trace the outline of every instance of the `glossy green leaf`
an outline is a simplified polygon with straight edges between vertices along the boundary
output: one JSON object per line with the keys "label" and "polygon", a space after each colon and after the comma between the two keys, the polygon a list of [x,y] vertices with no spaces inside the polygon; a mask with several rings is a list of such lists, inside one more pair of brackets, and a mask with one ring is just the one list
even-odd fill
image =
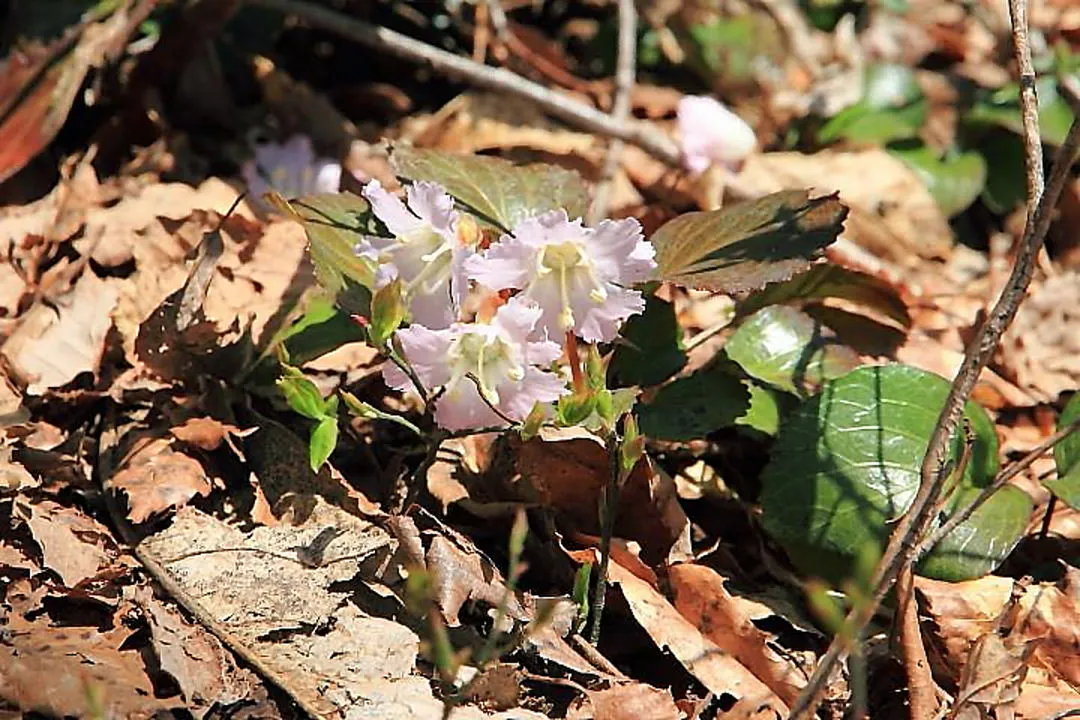
{"label": "glossy green leaf", "polygon": [[660,280],[727,293],[738,293],[759,289],[768,283],[785,280],[807,269],[814,258],[840,234],[848,209],[832,195],[811,200],[805,190],[788,190],[714,211],[685,213],[669,221],[656,231],[651,239],[656,248],[657,276]]}
{"label": "glossy green leaf", "polygon": [[986,161],[981,154],[971,151],[941,158],[930,148],[920,141],[892,143],[887,150],[907,165],[917,174],[927,187],[945,215],[952,216],[967,208],[983,192],[987,177]]}
{"label": "glossy green leaf", "polygon": [[454,197],[482,217],[508,230],[526,217],[554,209],[564,209],[571,219],[585,216],[590,201],[588,189],[580,175],[572,170],[545,164],[519,166],[500,158],[452,153],[397,145],[392,150],[391,165],[398,175],[412,181],[425,180],[439,183]]}
{"label": "glossy green leaf", "polygon": [[649,386],[659,384],[678,373],[686,364],[687,356],[682,347],[682,330],[678,324],[672,303],[650,294],[646,299],[646,307],[641,315],[632,316],[622,329],[622,338],[616,346],[609,368],[609,375],[612,386]]}
{"label": "glossy green leaf", "polygon": [[321,419],[312,429],[309,444],[309,458],[311,469],[316,473],[329,458],[336,446],[339,432],[337,417],[335,415]]}
{"label": "glossy green leaf", "polygon": [[363,198],[346,192],[337,194],[320,194],[307,196],[289,201],[277,195],[270,198],[275,207],[301,223],[308,238],[308,249],[319,284],[335,296],[338,306],[348,313],[367,316],[370,291],[374,284],[374,264],[356,255],[353,249],[364,233],[371,231],[369,205]]}
{"label": "glossy green leaf", "polygon": [[637,414],[640,431],[648,437],[661,440],[684,441],[703,438],[713,431],[730,426],[745,413],[749,405],[749,393],[740,380],[714,365],[673,381],[660,389],[648,404],[638,404]]}
{"label": "glossy green leaf", "polygon": [[[782,425],[771,460],[763,472],[761,500],[765,529],[784,546],[791,558],[804,572],[838,584],[851,574],[857,556],[870,544],[880,553],[894,521],[908,508],[918,488],[922,460],[950,385],[945,379],[907,365],[866,366],[825,384],[821,392],[798,407]],[[919,571],[931,577],[953,580],[978,577],[993,570],[1019,541],[1031,511],[1031,502],[1010,491],[995,497],[925,557]],[[999,467],[997,439],[992,422],[982,408],[969,402],[965,412],[975,437],[972,457],[959,481],[958,490],[946,514],[992,480]],[[950,447],[950,458],[958,458],[964,441],[958,434]]]}
{"label": "glossy green leaf", "polygon": [[277,380],[277,386],[291,409],[303,416],[313,420],[320,420],[326,416],[326,403],[316,385],[295,368],[286,366],[283,375]]}
{"label": "glossy green leaf", "polygon": [[832,331],[799,310],[785,306],[770,306],[756,312],[741,324],[725,345],[725,351],[729,358],[740,365],[748,375],[775,387],[799,395],[807,395],[817,389],[823,381],[841,376],[861,364],[859,357],[852,349],[837,342]]}
{"label": "glossy green leaf", "polygon": [[[1053,494],[1072,508],[1080,510],[1080,432],[1074,432],[1055,446],[1054,456],[1058,477],[1043,482]],[[1059,430],[1075,422],[1080,419],[1080,391],[1069,400],[1058,421]]]}
{"label": "glossy green leaf", "polygon": [[813,265],[807,272],[784,282],[772,283],[740,302],[737,310],[739,316],[744,317],[769,305],[798,301],[837,298],[856,303],[898,322],[906,327],[910,326],[911,320],[906,303],[892,285],[876,277],[859,271],[828,263]]}

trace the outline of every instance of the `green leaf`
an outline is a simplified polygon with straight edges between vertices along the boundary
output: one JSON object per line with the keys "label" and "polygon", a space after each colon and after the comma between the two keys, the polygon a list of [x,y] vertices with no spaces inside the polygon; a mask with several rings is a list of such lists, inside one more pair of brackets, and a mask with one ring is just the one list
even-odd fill
{"label": "green leaf", "polygon": [[875,311],[907,327],[911,326],[911,319],[905,302],[892,285],[869,274],[828,263],[816,264],[802,275],[783,282],[773,283],[739,303],[737,316],[744,317],[766,306],[794,301],[813,300],[837,298],[853,302]]}
{"label": "green leaf", "polygon": [[[1017,134],[1022,134],[1023,127],[1019,101],[1019,85],[1013,82],[998,90],[981,95],[964,117],[965,121],[995,125],[1005,128]],[[1057,82],[1055,76],[1044,76],[1037,79],[1036,84],[1039,112],[1040,135],[1043,142],[1056,147],[1063,143],[1072,121],[1072,114],[1066,100],[1061,97],[1057,89]]]}
{"label": "green leaf", "polygon": [[612,385],[616,387],[657,385],[679,372],[687,363],[687,354],[683,351],[681,342],[682,330],[678,324],[672,303],[649,294],[646,299],[645,311],[640,315],[632,316],[624,326],[622,332],[624,342],[618,342],[608,370]]}
{"label": "green leaf", "polygon": [[303,416],[313,420],[322,420],[327,414],[327,406],[318,388],[297,369],[293,367],[285,366],[283,376],[277,380],[277,385],[290,408]]}
{"label": "green leaf", "polygon": [[927,187],[945,215],[952,216],[967,208],[980,194],[985,186],[987,177],[986,161],[978,152],[970,151],[939,158],[933,150],[920,141],[894,143],[888,146],[888,151],[906,164],[917,174]]}
{"label": "green leaf", "polygon": [[[798,407],[782,425],[771,460],[763,472],[761,500],[765,529],[784,546],[793,562],[805,572],[838,584],[852,573],[857,556],[868,545],[881,552],[894,521],[908,508],[919,486],[921,463],[950,384],[939,376],[905,365],[865,366],[825,385],[821,392]],[[975,514],[925,557],[919,572],[931,577],[952,580],[978,577],[993,570],[1017,543],[1031,513],[1031,503],[1008,492],[990,500],[985,511]],[[965,412],[975,437],[972,457],[959,481],[958,490],[945,515],[991,481],[999,468],[997,439],[992,422],[980,406],[968,402]],[[956,435],[949,450],[955,461],[962,449],[962,434]]]}
{"label": "green leaf", "polygon": [[987,182],[981,197],[991,211],[998,214],[1007,214],[1026,200],[1025,153],[1022,140],[1018,135],[1002,130],[994,130],[979,142],[979,149],[985,159],[988,167]]}
{"label": "green leaf", "polygon": [[509,230],[526,217],[554,209],[565,209],[571,219],[584,216],[589,206],[589,192],[580,175],[574,171],[547,164],[519,166],[500,158],[442,152],[397,145],[392,148],[391,164],[396,174],[412,181],[425,180],[439,183],[451,195],[474,211],[481,217]]}
{"label": "green leaf", "polygon": [[593,415],[596,405],[596,397],[594,393],[588,392],[582,394],[576,393],[561,396],[556,404],[556,417],[560,425],[568,427],[582,424]]}
{"label": "green leaf", "polygon": [[354,247],[364,234],[372,230],[368,223],[370,216],[369,204],[362,198],[348,192],[337,194],[316,194],[288,201],[279,196],[272,196],[271,201],[278,209],[301,223],[308,237],[308,249],[319,284],[334,296],[339,307],[351,314],[367,315],[368,290],[374,286],[374,264],[356,255]]}
{"label": "green leaf", "polygon": [[371,302],[371,314],[368,329],[369,341],[374,348],[384,348],[389,339],[402,323],[407,312],[402,283],[399,277],[375,292]]}
{"label": "green leaf", "polygon": [[860,361],[854,350],[837,342],[833,332],[800,310],[785,306],[769,306],[755,313],[738,328],[725,345],[726,354],[752,377],[785,391],[804,396],[814,391],[823,381],[841,376],[859,365]]}
{"label": "green leaf", "polygon": [[791,396],[748,380],[742,382],[749,392],[749,405],[743,415],[736,419],[735,424],[748,427],[770,436],[775,436],[779,430],[781,418],[795,401]]}
{"label": "green leaf", "polygon": [[311,432],[309,446],[309,457],[311,468],[316,474],[328,459],[336,447],[339,429],[336,416],[322,418],[313,428]]}
{"label": "green leaf", "polygon": [[[1072,508],[1080,510],[1080,432],[1074,432],[1055,446],[1054,457],[1057,470],[1057,478],[1044,481],[1044,485],[1057,497]],[[1059,417],[1058,424],[1059,430],[1077,421],[1080,417],[1080,391],[1072,396]]]}
{"label": "green leaf", "polygon": [[866,73],[863,96],[857,103],[844,109],[824,124],[818,133],[818,140],[824,144],[843,138],[856,143],[883,144],[890,141],[914,137],[927,118],[927,103],[915,79],[913,71],[903,65],[879,64],[869,67]]}
{"label": "green leaf", "polygon": [[637,411],[638,421],[641,433],[655,440],[686,441],[706,437],[710,432],[733,425],[749,406],[749,393],[740,380],[712,365],[660,388],[649,404],[639,404]]}
{"label": "green leaf", "polygon": [[299,366],[349,343],[366,341],[366,334],[361,325],[345,314],[335,308],[332,301],[325,297],[317,296],[310,300],[303,314],[274,340],[274,344],[283,343],[288,361],[294,365]]}
{"label": "green leaf", "polygon": [[835,194],[811,200],[806,190],[788,190],[715,211],[686,213],[669,221],[656,231],[651,239],[655,247],[659,279],[692,287],[728,293],[738,293],[759,289],[768,283],[785,280],[807,269],[814,258],[839,235],[848,211]]}

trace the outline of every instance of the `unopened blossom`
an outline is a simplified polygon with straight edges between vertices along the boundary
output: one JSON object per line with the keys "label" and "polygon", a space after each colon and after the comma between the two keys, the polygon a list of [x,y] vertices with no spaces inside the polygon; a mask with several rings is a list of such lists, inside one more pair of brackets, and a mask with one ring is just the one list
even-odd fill
{"label": "unopened blossom", "polygon": [[[427,390],[442,389],[435,403],[434,419],[440,427],[453,431],[507,425],[504,417],[517,421],[524,420],[536,403],[550,403],[566,392],[565,382],[557,375],[536,366],[548,366],[559,357],[562,348],[556,343],[529,339],[541,314],[540,309],[516,298],[500,308],[489,323],[456,323],[445,329],[435,330],[415,324],[397,331],[397,337],[405,358]],[[382,372],[387,384],[399,390],[413,390],[412,381],[397,366],[387,365]]]}
{"label": "unopened blossom", "polygon": [[706,171],[713,163],[732,169],[736,167],[756,149],[757,141],[754,131],[745,121],[712,97],[702,96],[683,96],[678,103],[677,116],[683,162],[687,170],[696,175]]}
{"label": "unopened blossom", "polygon": [[492,289],[520,289],[522,297],[538,305],[543,310],[537,329],[552,339],[561,339],[570,330],[588,342],[610,341],[615,338],[623,320],[645,309],[642,294],[625,286],[646,280],[655,267],[653,246],[644,240],[640,224],[633,218],[617,221],[605,220],[594,228],[585,228],[580,220],[570,221],[563,210],[553,210],[525,220],[515,227],[512,235],[505,235],[483,254],[469,259],[466,264],[467,276]]}
{"label": "unopened blossom", "polygon": [[468,282],[464,273],[464,261],[474,253],[470,243],[459,234],[459,217],[452,199],[441,186],[430,182],[416,182],[407,188],[407,205],[382,187],[378,181],[372,180],[361,191],[370,203],[375,215],[386,227],[393,237],[366,237],[354,248],[358,255],[369,258],[378,264],[376,284],[380,287],[397,277],[404,283],[412,322],[434,329],[445,328],[457,320],[459,308],[468,288]]}
{"label": "unopened blossom", "polygon": [[303,135],[296,135],[283,144],[269,143],[255,145],[254,158],[243,164],[242,174],[252,196],[259,198],[272,189],[288,199],[316,193],[339,192],[342,167],[337,161],[316,156],[310,139]]}

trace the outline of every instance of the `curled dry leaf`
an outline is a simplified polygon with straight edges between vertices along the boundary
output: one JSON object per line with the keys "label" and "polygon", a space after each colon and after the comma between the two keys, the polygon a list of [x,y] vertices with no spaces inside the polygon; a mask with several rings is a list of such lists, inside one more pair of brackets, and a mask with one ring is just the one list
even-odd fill
{"label": "curled dry leaf", "polygon": [[[700,629],[703,635],[732,656],[769,687],[786,703],[792,704],[805,686],[807,678],[813,666],[813,656],[799,658],[799,653],[790,651],[778,653],[775,635],[759,628],[754,621],[774,617],[775,613],[766,605],[732,594],[725,586],[725,578],[710,568],[687,563],[670,566],[668,575],[674,604],[683,617]],[[806,662],[802,669],[795,663],[797,658]]]}
{"label": "curled dry leaf", "polygon": [[243,436],[255,431],[254,429],[243,431],[237,426],[222,422],[212,417],[202,417],[198,418],[190,418],[183,423],[170,429],[170,433],[177,439],[189,445],[208,451],[217,450],[223,443],[230,442],[230,436]]}
{"label": "curled dry leaf", "polygon": [[[580,428],[554,430],[545,428],[539,436],[523,443],[513,439],[521,481],[519,491],[525,500],[553,508],[571,520],[577,530],[598,535],[597,507],[600,495],[609,478],[610,466],[605,446],[599,438]],[[672,479],[645,457],[638,464],[627,480],[620,496],[615,532],[620,537],[637,541],[641,545],[643,557],[651,564],[690,558],[690,524],[679,503],[676,487]]]}
{"label": "curled dry leaf", "polygon": [[0,352],[11,365],[15,378],[26,384],[28,394],[42,394],[47,390],[65,385],[83,372],[97,373],[105,346],[106,335],[112,324],[111,313],[119,297],[113,283],[99,278],[91,272],[84,272],[71,290],[53,301],[53,306],[41,302],[25,315],[21,324],[0,348]]}
{"label": "curled dry leaf", "polygon": [[135,442],[119,465],[117,471],[106,483],[108,488],[125,492],[127,497],[128,517],[133,523],[142,523],[154,515],[185,505],[196,496],[208,496],[211,490],[211,484],[202,465],[196,460],[181,452],[176,451],[167,438],[144,438]]}
{"label": "curled dry leaf", "polygon": [[1080,571],[1070,567],[1059,584],[1018,585],[1012,578],[990,576],[964,583],[950,583],[917,578],[917,589],[924,600],[924,611],[938,628],[933,642],[938,646],[947,672],[957,679],[964,677],[967,665],[974,660],[973,651],[983,637],[1005,635],[1009,648],[1019,652],[1029,643],[1034,643],[1026,658],[1026,663],[1033,671],[1023,678],[1016,701],[1016,714],[1022,717],[1044,717],[1054,712],[1053,708],[1064,709],[1080,707],[1080,662],[1075,649],[1080,643],[1080,611],[1075,600],[1080,586]]}
{"label": "curled dry leaf", "polygon": [[649,635],[658,648],[669,650],[682,665],[709,690],[717,695],[728,694],[735,698],[736,702],[729,712],[735,717],[756,717],[755,713],[770,712],[785,718],[788,711],[784,702],[767,686],[734,657],[707,638],[692,624],[679,613],[657,589],[615,563],[610,563],[610,581],[619,587],[635,619]]}
{"label": "curled dry leaf", "polygon": [[96,575],[111,562],[112,556],[106,548],[110,535],[108,529],[90,517],[75,509],[64,507],[50,500],[32,501],[20,499],[15,501],[12,514],[27,526],[35,541],[41,549],[43,565],[57,573],[66,587],[72,588]]}

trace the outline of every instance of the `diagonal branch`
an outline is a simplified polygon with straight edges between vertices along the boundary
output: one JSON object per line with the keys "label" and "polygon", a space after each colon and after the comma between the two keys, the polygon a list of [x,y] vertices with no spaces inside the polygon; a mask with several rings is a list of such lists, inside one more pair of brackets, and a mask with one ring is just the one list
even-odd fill
{"label": "diagonal branch", "polygon": [[[900,570],[916,561],[921,541],[934,520],[932,512],[944,481],[942,470],[950,439],[955,432],[967,400],[982,370],[986,367],[1004,332],[1013,320],[1032,277],[1036,258],[1048,231],[1052,216],[1080,142],[1080,114],[1074,119],[1065,142],[1056,152],[1049,183],[1044,194],[1040,182],[1032,177],[1041,172],[1041,144],[1038,133],[1038,112],[1034,89],[1034,77],[1028,73],[1032,67],[1027,39],[1025,0],[1009,0],[1017,62],[1021,72],[1021,87],[1031,89],[1020,94],[1025,131],[1023,135],[1028,176],[1028,220],[1011,274],[998,300],[968,347],[932,434],[922,466],[920,487],[911,505],[894,530],[874,575],[874,591],[870,599],[852,611],[846,622],[858,629],[865,627],[892,586]],[[836,636],[791,712],[790,718],[811,718],[821,701],[827,682],[835,667],[850,651],[850,637],[858,637],[858,632]],[[1063,84],[1066,95],[1071,95],[1071,86]]]}

